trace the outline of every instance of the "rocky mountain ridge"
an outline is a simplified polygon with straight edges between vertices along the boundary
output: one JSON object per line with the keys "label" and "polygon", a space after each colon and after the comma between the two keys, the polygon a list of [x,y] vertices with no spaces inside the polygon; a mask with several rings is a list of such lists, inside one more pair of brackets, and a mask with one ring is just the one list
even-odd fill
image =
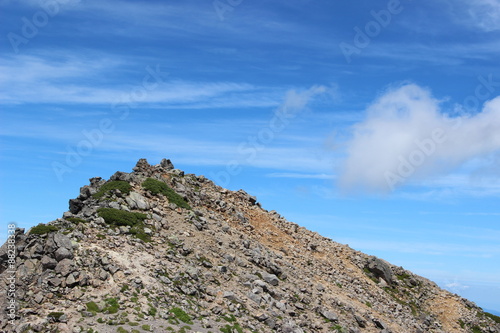
{"label": "rocky mountain ridge", "polygon": [[290,222],[276,212],[263,209],[254,197],[242,190],[234,192],[220,187],[204,177],[186,173],[175,168],[168,159],[155,166],[141,158],[131,173],[117,172],[107,181],[99,177],[90,179],[90,184],[82,187],[79,196],[69,201],[69,209],[60,219],[33,227],[26,233],[21,229],[15,230],[15,264],[10,268],[8,242],[0,248],[0,279],[4,285],[10,285],[15,270],[15,312],[8,306],[12,295],[4,287],[0,296],[0,332],[205,332],[381,332],[406,333],[443,332],[500,333],[500,318],[485,313],[473,303],[439,288],[435,283],[378,258],[361,253]]}

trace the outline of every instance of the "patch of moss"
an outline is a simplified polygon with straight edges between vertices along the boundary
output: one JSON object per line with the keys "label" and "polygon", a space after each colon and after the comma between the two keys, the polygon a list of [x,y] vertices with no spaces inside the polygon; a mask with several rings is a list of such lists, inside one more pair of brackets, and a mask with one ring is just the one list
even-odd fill
{"label": "patch of moss", "polygon": [[344,328],[342,326],[338,325],[334,325],[332,328],[332,329],[337,331],[338,332],[346,332]]}
{"label": "patch of moss", "polygon": [[117,313],[119,309],[119,305],[117,299],[115,298],[109,298],[105,300],[107,307],[103,309],[103,312],[107,311],[109,314],[113,314]]}
{"label": "patch of moss", "polygon": [[190,205],[186,201],[184,198],[177,193],[165,183],[152,178],[147,178],[142,184],[143,188],[149,191],[154,194],[162,194],[167,197],[168,201],[175,204],[180,207],[187,209],[191,209]]}
{"label": "patch of moss", "polygon": [[157,310],[154,306],[153,308],[150,304],[150,307],[148,311],[148,315],[149,315],[153,317],[156,315],[157,311]]}
{"label": "patch of moss", "polygon": [[87,303],[86,304],[87,310],[91,312],[100,312],[99,308],[95,302],[91,301]]}
{"label": "patch of moss", "polygon": [[48,317],[52,318],[56,321],[59,321],[60,317],[64,315],[64,313],[62,312],[52,312],[48,314]]}
{"label": "patch of moss", "polygon": [[132,187],[128,182],[124,181],[108,181],[107,183],[103,184],[97,193],[93,194],[93,198],[97,199],[101,199],[103,197],[111,191],[116,189],[120,190],[120,192],[127,196],[130,191],[131,191]]}
{"label": "patch of moss", "polygon": [[151,331],[151,326],[149,325],[145,325],[147,324],[143,325],[142,324],[141,328],[146,331]]}
{"label": "patch of moss", "polygon": [[29,233],[32,234],[40,235],[45,234],[52,232],[58,231],[60,229],[57,227],[52,225],[48,225],[41,223],[36,226],[32,228],[31,229]]}
{"label": "patch of moss", "polygon": [[181,308],[175,307],[171,309],[170,310],[169,312],[173,313],[177,319],[178,319],[185,323],[189,324],[193,324],[193,323],[190,316],[183,310]]}
{"label": "patch of moss", "polygon": [[117,333],[128,333],[130,332],[122,327],[118,327],[117,329]]}

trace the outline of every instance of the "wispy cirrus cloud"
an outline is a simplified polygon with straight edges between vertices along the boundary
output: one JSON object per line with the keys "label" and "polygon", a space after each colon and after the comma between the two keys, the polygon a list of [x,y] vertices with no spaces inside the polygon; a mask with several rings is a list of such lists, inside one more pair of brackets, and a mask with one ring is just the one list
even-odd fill
{"label": "wispy cirrus cloud", "polygon": [[147,76],[150,84],[156,84],[155,88],[143,95],[138,101],[145,104],[185,108],[189,107],[194,109],[216,107],[264,107],[277,106],[284,90],[271,87],[261,87],[242,82],[212,81],[192,81],[169,77],[168,69],[155,64],[138,68],[135,81],[128,78],[126,82],[108,81],[107,74],[114,72],[115,77],[121,71],[125,74],[129,72],[131,64],[109,58],[94,60],[74,55],[62,55],[56,59],[30,56],[6,57],[0,68],[0,86],[3,92],[0,103],[5,104],[52,103],[107,104],[132,102],[136,88],[140,88]]}

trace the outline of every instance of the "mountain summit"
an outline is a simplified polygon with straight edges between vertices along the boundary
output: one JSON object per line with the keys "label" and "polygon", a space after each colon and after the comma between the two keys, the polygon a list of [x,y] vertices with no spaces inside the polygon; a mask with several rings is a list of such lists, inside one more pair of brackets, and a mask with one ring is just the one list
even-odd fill
{"label": "mountain summit", "polygon": [[83,186],[78,197],[69,201],[69,209],[60,219],[33,227],[27,233],[18,228],[0,249],[0,277],[4,287],[0,295],[0,332],[233,332],[373,332],[382,333],[467,332],[500,333],[500,318],[485,312],[473,303],[438,287],[435,283],[378,258],[361,253],[290,222],[276,212],[263,209],[254,197],[241,190],[235,192],[219,187],[205,177],[184,173],[166,159],[153,166],[141,158],[131,173],[117,172],[108,180],[92,178],[89,185]]}

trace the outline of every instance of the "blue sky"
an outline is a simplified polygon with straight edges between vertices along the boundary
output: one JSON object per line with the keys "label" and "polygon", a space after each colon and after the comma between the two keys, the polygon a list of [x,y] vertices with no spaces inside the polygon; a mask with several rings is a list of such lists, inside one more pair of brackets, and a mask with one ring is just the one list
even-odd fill
{"label": "blue sky", "polygon": [[437,282],[440,286],[471,299],[484,308],[500,311],[500,67],[500,4],[499,0],[345,1],[306,0],[268,1],[117,1],[73,0],[17,1],[1,0],[0,126],[0,197],[1,239],[5,240],[10,221],[25,228],[60,217],[68,207],[67,202],[94,176],[108,177],[118,170],[130,171],[140,157],[156,165],[165,156],[186,172],[202,174],[231,189],[244,189],[257,197],[265,209],[276,210],[290,220],[361,251],[378,256]]}

